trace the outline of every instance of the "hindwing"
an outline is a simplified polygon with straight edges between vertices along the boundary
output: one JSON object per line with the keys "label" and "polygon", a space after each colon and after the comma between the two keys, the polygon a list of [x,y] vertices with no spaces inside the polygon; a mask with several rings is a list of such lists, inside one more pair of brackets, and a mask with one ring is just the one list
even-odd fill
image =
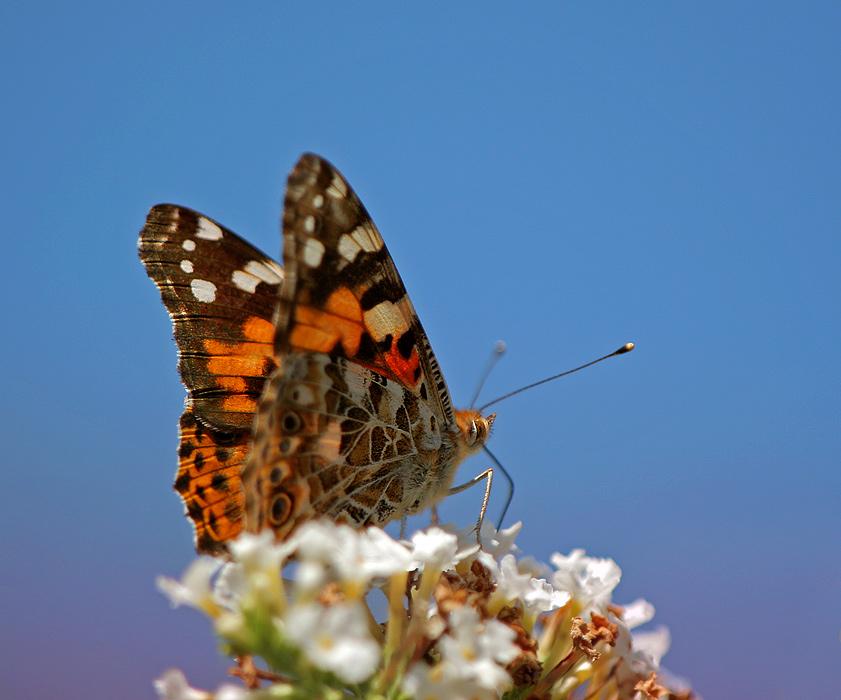
{"label": "hindwing", "polygon": [[321,515],[354,525],[381,525],[419,509],[428,499],[425,486],[441,456],[442,436],[439,420],[425,402],[395,380],[344,358],[321,353],[293,352],[284,356],[268,385],[259,411],[254,446],[243,475],[247,497],[249,529],[272,528],[281,539],[305,520]]}

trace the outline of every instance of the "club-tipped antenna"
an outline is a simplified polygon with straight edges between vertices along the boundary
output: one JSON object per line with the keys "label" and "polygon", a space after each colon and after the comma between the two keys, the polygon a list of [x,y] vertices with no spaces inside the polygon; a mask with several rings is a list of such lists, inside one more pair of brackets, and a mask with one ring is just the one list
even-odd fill
{"label": "club-tipped antenna", "polygon": [[482,412],[490,406],[519,393],[564,376],[568,375],[607,359],[611,357],[629,352],[634,349],[634,343],[627,343],[614,352],[595,360],[578,367],[531,384],[511,392],[481,406],[478,410]]}
{"label": "club-tipped antenna", "polygon": [[502,527],[502,523],[513,498],[515,486],[513,479],[500,462],[487,447],[483,445],[483,449],[493,462],[507,481],[509,486],[508,491],[508,495],[503,508],[496,527],[499,531]]}
{"label": "club-tipped antenna", "polygon": [[472,409],[490,373],[503,354],[505,353],[507,347],[505,341],[499,340],[494,343],[491,354],[478,384],[469,406]]}

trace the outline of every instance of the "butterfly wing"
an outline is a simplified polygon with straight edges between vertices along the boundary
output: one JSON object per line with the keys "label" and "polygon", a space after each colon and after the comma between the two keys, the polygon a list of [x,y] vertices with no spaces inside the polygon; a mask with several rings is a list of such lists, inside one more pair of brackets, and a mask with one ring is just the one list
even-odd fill
{"label": "butterfly wing", "polygon": [[272,527],[281,538],[304,520],[319,514],[358,524],[380,524],[420,509],[443,496],[453,479],[458,429],[448,390],[427,338],[379,232],[353,190],[333,166],[316,155],[304,154],[289,177],[283,219],[285,283],[281,290],[275,346],[277,368],[267,388],[256,420],[254,448],[243,471],[249,530]]}
{"label": "butterfly wing", "polygon": [[256,422],[254,444],[242,475],[246,497],[248,529],[256,532],[270,527],[281,540],[304,521],[321,515],[354,525],[381,525],[439,500],[451,481],[438,475],[439,456],[444,452],[440,422],[426,403],[396,382],[352,361],[322,353],[294,352],[284,356],[270,380]]}
{"label": "butterfly wing", "polygon": [[155,282],[172,320],[179,354],[178,370],[189,394],[180,423],[179,465],[175,486],[195,527],[197,551],[214,554],[243,528],[244,506],[240,472],[251,443],[252,426],[259,399],[267,379],[276,366],[273,359],[274,318],[283,271],[280,265],[221,225],[189,209],[171,205],[159,205],[152,208],[139,238],[139,254],[151,279]]}
{"label": "butterfly wing", "polygon": [[350,359],[396,381],[428,403],[449,424],[454,423],[454,413],[447,386],[428,340],[382,237],[358,197],[343,177],[330,163],[313,154],[304,154],[289,177],[283,216],[284,262],[291,281],[281,292],[275,348],[279,356],[294,350],[325,353]]}

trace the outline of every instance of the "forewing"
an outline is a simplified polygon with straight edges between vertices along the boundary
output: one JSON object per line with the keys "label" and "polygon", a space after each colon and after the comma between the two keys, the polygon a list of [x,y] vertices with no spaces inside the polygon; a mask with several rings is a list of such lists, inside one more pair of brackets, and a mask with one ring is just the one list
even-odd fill
{"label": "forewing", "polygon": [[298,351],[322,353],[356,362],[398,383],[427,403],[444,424],[454,427],[455,419],[448,390],[429,342],[381,236],[359,199],[339,172],[325,160],[312,154],[304,154],[289,177],[283,215],[284,261],[288,280],[281,291],[275,347],[279,357]]}

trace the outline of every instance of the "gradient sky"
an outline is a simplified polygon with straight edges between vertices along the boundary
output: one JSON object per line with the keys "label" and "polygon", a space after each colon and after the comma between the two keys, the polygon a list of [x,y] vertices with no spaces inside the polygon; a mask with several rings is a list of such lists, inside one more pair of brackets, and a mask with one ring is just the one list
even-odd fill
{"label": "gradient sky", "polygon": [[[841,10],[836,2],[727,2],[691,3],[422,3],[424,10],[395,4],[154,2],[5,3],[0,31],[0,138],[3,257],[0,315],[3,569],[0,606],[0,697],[18,700],[152,699],[152,681],[168,667],[181,667],[194,685],[215,689],[226,673],[205,619],[191,610],[172,610],[153,585],[156,574],[178,575],[193,557],[190,530],[173,490],[177,420],[183,402],[169,320],[135,253],[136,237],[152,204],[172,202],[198,209],[278,257],[280,204],[287,174],[302,151],[314,151],[333,161],[351,182],[381,229],[438,355],[456,404],[467,404],[494,340],[505,339],[510,349],[483,391],[485,400],[600,356],[631,340],[636,351],[501,403],[490,446],[517,481],[508,522],[524,520],[521,549],[541,559],[576,548],[615,559],[624,571],[616,602],[647,598],[674,639],[663,665],[690,680],[704,698],[836,698],[841,679],[841,382],[837,355],[841,344]],[[448,501],[443,515],[464,525],[474,518],[482,495],[478,489]],[[463,480],[488,466],[480,456],[461,468]]]}

